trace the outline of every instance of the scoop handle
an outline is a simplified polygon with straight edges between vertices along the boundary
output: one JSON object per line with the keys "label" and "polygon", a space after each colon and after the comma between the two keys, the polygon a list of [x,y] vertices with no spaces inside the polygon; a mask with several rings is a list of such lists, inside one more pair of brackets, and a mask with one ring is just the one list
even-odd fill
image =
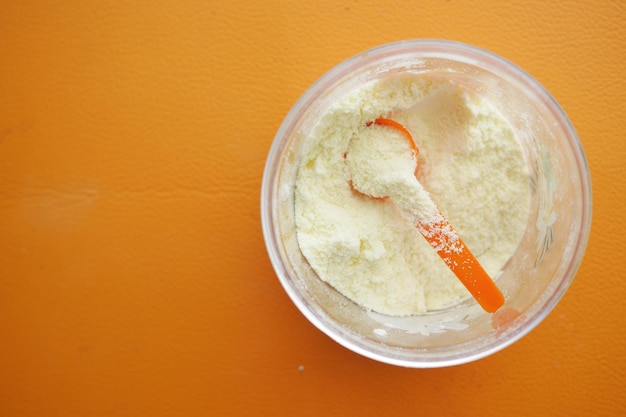
{"label": "scoop handle", "polygon": [[462,240],[442,214],[435,223],[430,224],[418,223],[417,228],[451,270],[477,301],[484,310],[490,313],[497,311],[505,302],[504,296]]}

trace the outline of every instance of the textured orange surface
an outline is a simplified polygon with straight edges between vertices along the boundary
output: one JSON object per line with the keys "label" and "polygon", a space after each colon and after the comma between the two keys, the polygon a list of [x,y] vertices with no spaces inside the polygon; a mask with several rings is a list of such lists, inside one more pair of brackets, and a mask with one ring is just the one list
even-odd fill
{"label": "textured orange surface", "polygon": [[[626,6],[621,0],[496,2],[466,1],[315,1],[311,0],[217,1],[38,1],[3,1],[0,7],[0,416],[365,416],[617,416],[626,414],[626,327],[625,209],[626,109]],[[295,99],[322,73],[348,57],[376,45],[408,38],[448,38],[487,48],[519,64],[545,85],[562,104],[580,135],[591,170],[594,196],[592,235],[582,267],[564,299],[542,324],[513,346],[478,362],[446,369],[412,370],[377,363],[342,348],[313,327],[294,307],[278,283],[265,251],[260,225],[259,196],[263,166],[274,134]]]}

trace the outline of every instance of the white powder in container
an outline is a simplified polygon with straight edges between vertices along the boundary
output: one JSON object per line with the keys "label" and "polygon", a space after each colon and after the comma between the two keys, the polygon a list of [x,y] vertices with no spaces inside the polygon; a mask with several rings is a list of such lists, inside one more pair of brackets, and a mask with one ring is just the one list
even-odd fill
{"label": "white powder in container", "polygon": [[[388,315],[405,316],[448,307],[470,295],[420,233],[391,200],[376,200],[357,193],[350,186],[351,175],[344,158],[353,139],[379,133],[383,141],[409,147],[393,130],[365,125],[377,117],[388,116],[401,123],[410,130],[419,148],[418,180],[492,278],[513,254],[524,232],[529,213],[530,191],[527,168],[522,149],[510,124],[488,101],[464,89],[452,81],[421,76],[402,76],[370,82],[342,98],[325,113],[307,138],[296,180],[295,213],[297,239],[302,253],[320,278],[364,308]],[[399,166],[396,173],[407,172]]]}

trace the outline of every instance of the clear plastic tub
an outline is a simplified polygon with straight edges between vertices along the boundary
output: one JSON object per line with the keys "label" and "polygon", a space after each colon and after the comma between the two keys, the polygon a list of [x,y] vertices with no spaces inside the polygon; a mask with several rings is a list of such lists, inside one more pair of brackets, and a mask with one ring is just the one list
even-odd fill
{"label": "clear plastic tub", "polygon": [[[590,232],[592,196],[588,168],[577,134],[558,103],[540,84],[517,66],[485,50],[456,42],[431,40],[410,40],[378,47],[351,58],[335,67],[310,87],[289,112],[276,135],[268,156],[261,191],[262,226],[268,253],[279,280],[292,301],[314,325],[343,346],[362,355],[389,364],[420,368],[449,366],[469,362],[494,353],[518,340],[532,329],[554,308],[569,286],[581,262]],[[525,234],[518,248],[497,277],[497,283],[506,297],[506,305],[493,315],[485,313],[472,298],[447,309],[408,317],[391,317],[369,311],[352,302],[320,279],[307,263],[298,246],[294,216],[294,187],[303,142],[326,108],[345,93],[367,81],[404,72],[445,75],[490,100],[514,127],[526,153],[532,188],[531,212]]]}

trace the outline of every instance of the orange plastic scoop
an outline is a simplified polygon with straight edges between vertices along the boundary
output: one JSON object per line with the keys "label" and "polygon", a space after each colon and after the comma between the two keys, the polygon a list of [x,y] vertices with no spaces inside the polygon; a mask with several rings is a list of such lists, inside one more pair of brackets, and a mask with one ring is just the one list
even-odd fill
{"label": "orange plastic scoop", "polygon": [[[417,156],[419,151],[409,131],[399,123],[391,119],[379,118],[367,125],[373,124],[392,128],[401,133],[408,141],[413,154],[411,159],[403,158],[393,160],[394,166],[385,165],[385,155],[376,147],[378,154],[360,157],[356,151],[345,154],[351,173],[351,185],[356,191],[374,198],[390,198],[417,228],[451,270],[468,290],[486,312],[494,313],[504,304],[504,296],[441,212],[432,201],[415,176],[417,169]],[[389,152],[399,152],[394,148],[389,148]],[[377,175],[384,171],[386,175]],[[357,170],[355,164],[360,164]]]}
{"label": "orange plastic scoop", "polygon": [[493,281],[442,214],[438,223],[430,224],[417,223],[417,227],[420,232],[437,252],[441,258],[468,290],[485,311],[492,313],[498,310],[504,303],[504,297]]}

